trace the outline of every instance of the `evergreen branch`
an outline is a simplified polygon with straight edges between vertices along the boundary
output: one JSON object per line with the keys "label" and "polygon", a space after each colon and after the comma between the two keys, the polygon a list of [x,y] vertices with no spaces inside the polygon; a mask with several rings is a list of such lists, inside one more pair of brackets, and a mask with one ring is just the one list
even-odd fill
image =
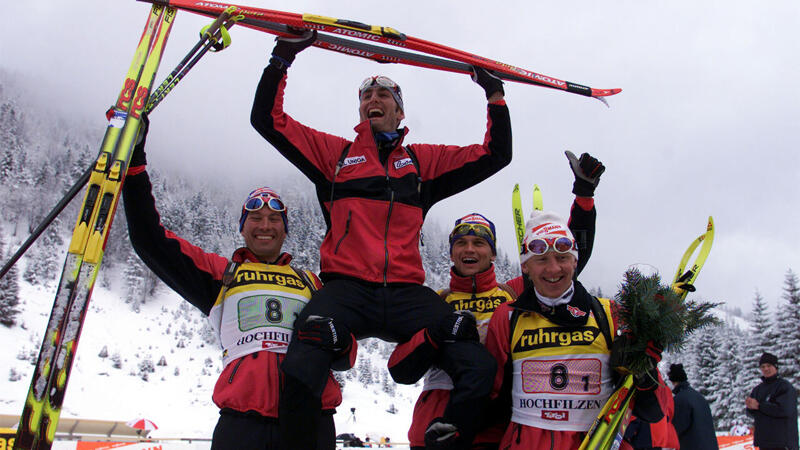
{"label": "evergreen branch", "polygon": [[681,349],[690,333],[706,326],[719,323],[718,319],[710,314],[710,310],[721,303],[713,303],[682,300],[679,294],[669,286],[661,283],[660,275],[643,276],[637,269],[633,268],[626,271],[623,282],[615,298],[618,308],[618,313],[623,333],[629,335],[624,344],[616,346],[614,351],[619,353],[614,360],[621,362],[621,366],[637,375],[644,373],[652,367],[651,359],[646,352],[648,342],[653,342],[668,351],[673,352]]}

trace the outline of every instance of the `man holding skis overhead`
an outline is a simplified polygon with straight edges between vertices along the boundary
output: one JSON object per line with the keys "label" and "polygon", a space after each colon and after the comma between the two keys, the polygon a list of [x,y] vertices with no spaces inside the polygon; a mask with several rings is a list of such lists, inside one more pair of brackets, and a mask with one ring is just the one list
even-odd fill
{"label": "man holding skis overhead", "polygon": [[[312,272],[290,266],[291,256],[281,250],[288,231],[288,210],[278,194],[266,186],[252,191],[243,202],[238,227],[246,245],[234,252],[231,259],[201,250],[163,227],[156,206],[146,165],[145,144],[144,139],[135,147],[123,189],[125,210],[132,246],[142,260],[159,278],[207,316],[222,346],[224,368],[214,388],[213,400],[220,409],[220,417],[213,434],[212,450],[247,450],[278,449],[281,440],[278,418],[281,377],[280,367],[292,333],[293,311],[299,312],[321,283]],[[342,399],[339,384],[331,377],[326,380],[322,401],[325,414],[318,429],[321,444],[312,450],[334,450],[335,429],[332,415]],[[342,347],[353,351],[336,363],[349,367],[355,360],[356,343],[348,336],[342,336]],[[278,301],[283,309],[275,308]],[[142,132],[146,137],[147,125]]]}
{"label": "man holding skis overhead", "polygon": [[285,448],[298,449],[314,448],[315,434],[307,431],[317,426],[322,392],[331,363],[344,350],[338,342],[341,336],[375,337],[394,342],[405,342],[420,330],[428,330],[444,371],[454,379],[454,392],[440,422],[453,426],[457,431],[448,438],[431,444],[443,448],[465,448],[471,442],[480,407],[490,391],[495,361],[475,339],[475,322],[458,314],[432,290],[422,285],[425,277],[419,251],[419,235],[425,215],[434,203],[477,184],[507,165],[511,159],[511,129],[501,81],[483,69],[476,69],[473,79],[485,90],[488,101],[488,126],[482,143],[465,146],[402,143],[408,130],[398,126],[405,116],[401,87],[384,75],[366,78],[358,88],[360,124],[355,127],[356,135],[354,141],[324,133],[300,124],[283,111],[283,94],[287,82],[286,72],[298,52],[313,44],[316,34],[308,32],[297,39],[279,39],[257,88],[251,118],[252,125],[315,184],[328,229],[320,250],[321,278],[326,283],[297,318],[298,336],[292,341],[282,368],[286,377],[280,411],[282,436],[292,436]]}

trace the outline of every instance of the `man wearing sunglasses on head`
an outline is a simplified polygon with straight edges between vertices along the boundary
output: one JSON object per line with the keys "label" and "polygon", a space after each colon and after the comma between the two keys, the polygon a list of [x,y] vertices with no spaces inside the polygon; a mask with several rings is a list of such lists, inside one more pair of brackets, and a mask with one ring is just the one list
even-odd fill
{"label": "man wearing sunglasses on head", "polygon": [[[163,227],[156,207],[149,176],[145,169],[146,159],[144,148],[148,122],[146,118],[141,141],[135,147],[123,189],[125,210],[132,246],[141,259],[163,282],[208,316],[222,346],[224,368],[214,388],[213,400],[220,409],[220,417],[213,434],[212,450],[249,450],[278,449],[281,439],[278,422],[279,400],[282,376],[279,368],[293,332],[293,320],[321,284],[312,272],[290,266],[291,255],[280,250],[289,230],[287,208],[274,190],[264,186],[249,193],[242,206],[238,227],[246,245],[236,250],[230,259],[205,251],[181,238]],[[332,416],[341,401],[340,387],[330,375],[326,380],[322,397],[323,415],[318,428],[320,446],[314,449],[334,450],[335,429]],[[343,358],[337,362],[343,368],[349,368],[354,361],[356,342],[348,335],[340,337]]]}
{"label": "man wearing sunglasses on head", "polygon": [[[444,421],[460,430],[459,445],[468,446],[483,399],[490,392],[494,361],[479,342],[467,338],[470,325],[432,290],[422,285],[425,277],[418,246],[424,216],[435,203],[479,183],[507,165],[511,159],[511,129],[501,81],[483,69],[476,69],[473,78],[484,89],[488,100],[487,128],[482,143],[464,146],[420,144],[403,145],[408,130],[399,126],[405,117],[402,92],[397,83],[384,76],[368,77],[358,88],[360,123],[355,127],[356,137],[351,140],[318,131],[299,123],[283,111],[287,72],[297,53],[313,44],[317,36],[312,31],[294,39],[279,38],[256,91],[250,122],[262,136],[314,183],[328,228],[320,250],[321,277],[325,284],[297,319],[297,330],[318,326],[308,317],[322,317],[338,335],[351,333],[357,338],[376,337],[393,342],[405,342],[421,329],[451,329],[449,336],[442,336],[435,348],[442,368],[456,381]],[[313,448],[314,435],[304,431],[315,426],[320,396],[330,363],[337,355],[336,351],[298,337],[291,344],[282,367],[286,380],[281,406],[282,431],[294,439],[287,448],[296,449]]]}
{"label": "man wearing sunglasses on head", "polygon": [[[491,317],[485,344],[497,361],[498,367],[493,390],[493,397],[502,401],[511,411],[511,420],[499,447],[505,449],[546,448],[560,450],[577,449],[595,418],[613,391],[616,380],[611,365],[611,345],[617,335],[618,325],[614,319],[612,300],[591,296],[575,277],[578,261],[578,248],[573,234],[562,218],[553,212],[534,211],[526,224],[526,232],[520,256],[526,287],[514,303],[502,303]],[[654,393],[657,383],[650,381],[660,378],[656,370],[651,379],[637,381],[640,390],[634,409],[636,416],[648,422],[658,422],[664,415]],[[649,349],[655,361],[660,360],[660,350],[655,347]]]}
{"label": "man wearing sunglasses on head", "polygon": [[[480,342],[484,344],[489,321],[500,304],[515,300],[526,284],[521,276],[502,284],[496,279],[493,262],[496,256],[496,232],[494,224],[481,214],[473,213],[457,219],[449,237],[452,266],[449,287],[438,294],[457,310],[470,312],[476,320]],[[453,384],[448,375],[438,368],[431,368],[430,353],[431,339],[421,332],[408,342],[397,346],[389,361],[389,370],[395,380],[407,384],[415,384],[424,373],[423,390],[417,401],[408,437],[412,449],[425,449],[425,439],[447,439],[448,431],[446,426],[438,423],[428,426],[434,419],[440,418],[448,401]],[[572,188],[576,196],[571,208],[569,227],[573,235],[580,236],[577,243],[580,264],[576,267],[576,273],[580,272],[589,260],[593,244],[596,215],[593,199],[594,191],[605,168],[601,162],[587,153],[578,158],[570,152],[565,152],[576,180]],[[473,441],[472,449],[490,450],[498,448],[508,423],[508,406],[495,401],[485,414],[482,428]]]}

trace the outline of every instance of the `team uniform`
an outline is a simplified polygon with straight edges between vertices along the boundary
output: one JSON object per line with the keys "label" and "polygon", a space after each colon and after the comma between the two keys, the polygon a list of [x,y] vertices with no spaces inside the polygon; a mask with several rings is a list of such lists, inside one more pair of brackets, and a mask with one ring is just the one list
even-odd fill
{"label": "team uniform", "polygon": [[[408,341],[419,330],[434,325],[454,312],[433,290],[422,285],[425,278],[419,250],[420,233],[425,215],[435,203],[481,182],[508,164],[511,159],[511,133],[508,109],[502,100],[488,104],[488,124],[483,143],[465,146],[420,144],[402,145],[407,129],[398,130],[399,137],[386,140],[372,132],[369,120],[355,126],[356,136],[353,141],[318,131],[297,122],[283,111],[283,95],[286,82],[286,72],[272,62],[264,71],[256,92],[250,121],[260,134],[314,183],[327,228],[320,250],[321,277],[325,284],[299,316],[298,324],[310,316],[330,317],[358,338],[375,337],[394,342]],[[293,378],[291,391],[284,404],[292,408],[291,417],[311,416],[333,358],[332,352],[295,340],[291,345],[282,369]],[[442,367],[450,373],[461,370],[451,403],[471,404],[489,393],[493,360],[478,342],[455,342],[442,349]],[[452,421],[468,428],[475,414],[472,407],[452,407],[448,414]],[[285,425],[299,434],[308,423],[292,419]],[[305,407],[289,405],[291,397],[296,400],[290,403],[309,405]]]}
{"label": "team uniform", "polygon": [[[452,269],[449,291],[440,293],[455,310],[471,312],[475,316],[481,343],[485,341],[489,321],[493,313],[499,305],[514,299],[509,287],[497,284],[493,264],[490,269],[470,277],[459,276]],[[452,379],[440,368],[432,368],[425,375],[422,392],[415,405],[412,423],[408,436],[411,447],[425,448],[424,434],[428,425],[434,418],[443,416],[453,386]],[[412,351],[422,344],[423,336],[418,334],[412,341],[398,347],[390,359],[389,366],[393,376],[398,376],[398,362],[409,356],[404,350]],[[502,424],[478,434],[473,442],[473,449],[487,443],[498,443],[506,426]]]}
{"label": "team uniform", "polygon": [[[322,286],[313,273],[295,269],[290,264],[291,256],[285,252],[272,264],[261,263],[247,247],[236,250],[231,259],[204,251],[177,236],[162,226],[156,209],[149,177],[143,166],[130,168],[123,190],[125,209],[132,246],[142,260],[161,280],[209,317],[210,322],[220,339],[224,368],[214,388],[213,400],[220,409],[220,419],[214,432],[212,448],[252,449],[277,448],[279,444],[278,407],[283,378],[280,367],[292,336],[294,314],[300,311],[310,299],[312,291]],[[322,400],[325,413],[320,442],[332,442],[335,433],[332,416],[341,401],[340,387],[329,372],[326,379]]]}
{"label": "team uniform", "polygon": [[[575,280],[571,300],[563,309],[544,312],[532,289],[526,290],[514,304],[501,305],[495,313],[489,327],[486,346],[499,362],[492,395],[497,396],[505,389],[510,389],[512,418],[499,448],[554,448],[569,449],[578,447],[588,429],[614,388],[614,379],[609,365],[610,345],[592,309],[591,303],[597,301],[607,319],[613,317],[610,300],[594,298]],[[613,320],[608,320],[612,336],[618,327]]]}

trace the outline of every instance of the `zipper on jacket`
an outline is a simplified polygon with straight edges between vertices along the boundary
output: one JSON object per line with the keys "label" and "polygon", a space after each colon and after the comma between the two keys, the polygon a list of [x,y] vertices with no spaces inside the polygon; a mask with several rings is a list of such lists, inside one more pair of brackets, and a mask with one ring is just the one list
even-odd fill
{"label": "zipper on jacket", "polygon": [[553,430],[549,430],[550,432],[551,443],[550,444],[550,450],[554,450],[555,446],[554,439],[554,432]]}
{"label": "zipper on jacket", "polygon": [[[394,197],[394,192],[389,185],[390,195],[390,199],[386,222],[384,240],[385,262],[383,277],[383,283],[385,287],[388,283],[387,284],[388,271],[389,258],[388,249],[388,241],[389,227],[391,215],[393,207]],[[387,185],[389,181],[388,170],[387,171]]]}
{"label": "zipper on jacket", "polygon": [[521,425],[519,424],[515,424],[516,428],[516,444],[520,444],[521,440]]}
{"label": "zipper on jacket", "polygon": [[238,370],[239,367],[245,358],[247,356],[245,355],[238,360],[228,380],[228,384],[232,384],[235,375]]}
{"label": "zipper on jacket", "polygon": [[348,211],[348,215],[344,232],[340,239],[338,241],[335,248],[334,253],[335,254],[339,253],[338,252],[338,248],[349,232],[349,226],[351,221],[351,217],[352,211]]}

